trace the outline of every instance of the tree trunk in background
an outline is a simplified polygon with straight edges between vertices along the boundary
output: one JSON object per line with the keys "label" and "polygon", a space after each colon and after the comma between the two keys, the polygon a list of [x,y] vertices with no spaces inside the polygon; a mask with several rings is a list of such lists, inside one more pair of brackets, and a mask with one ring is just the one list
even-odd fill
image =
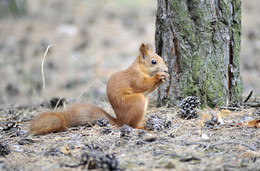
{"label": "tree trunk in background", "polygon": [[188,0],[184,1],[176,0],[158,0],[156,27],[156,52],[163,57],[167,64],[171,75],[170,80],[159,88],[158,98],[157,102],[158,106],[166,105],[171,106],[178,105],[184,97],[193,95],[199,97],[202,104],[214,107],[217,105],[224,105],[233,102],[240,102],[242,94],[242,82],[240,76],[240,50],[241,28],[241,0]]}

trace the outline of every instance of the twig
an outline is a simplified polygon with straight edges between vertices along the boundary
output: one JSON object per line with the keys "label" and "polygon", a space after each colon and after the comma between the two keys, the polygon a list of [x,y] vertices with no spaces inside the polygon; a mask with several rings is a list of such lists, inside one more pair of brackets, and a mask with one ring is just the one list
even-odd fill
{"label": "twig", "polygon": [[259,103],[255,102],[256,103],[243,103],[244,106],[256,107],[260,107],[260,101]]}
{"label": "twig", "polygon": [[221,106],[218,107],[221,109],[236,110],[237,110],[241,109],[242,105],[244,107],[260,107],[260,103],[258,102],[247,103],[248,101],[251,97],[253,93],[253,92],[252,90],[246,98],[245,98],[244,102],[240,105],[238,106],[240,107],[231,107],[225,106],[227,107]]}
{"label": "twig", "polygon": [[255,102],[251,103],[243,103],[239,106],[241,107],[230,107],[226,106],[228,107],[224,106],[217,106],[221,109],[234,110],[240,110],[242,106],[243,107],[250,107],[255,108],[260,107],[260,102],[258,103],[259,102]]}
{"label": "twig", "polygon": [[64,164],[63,166],[71,168],[74,168],[84,165],[81,163],[77,164]]}
{"label": "twig", "polygon": [[238,145],[236,144],[244,146],[248,148],[253,151],[256,151],[256,148],[243,143],[238,142],[234,142],[226,141],[228,142],[224,142],[213,144],[206,144],[198,142],[185,142],[185,145],[199,145],[204,147],[205,148],[211,148],[215,146],[226,144],[233,144]]}
{"label": "twig", "polygon": [[79,60],[85,64],[86,64],[87,67],[89,67],[89,64],[82,58],[77,56],[71,52],[56,45],[52,44],[51,44],[49,45],[48,45],[45,51],[43,58],[42,57],[41,68],[42,80],[43,84],[42,88],[42,92],[41,96],[39,100],[41,103],[41,101],[43,97],[44,92],[46,87],[45,79],[44,70],[44,65],[45,59],[48,53],[50,48],[54,46],[70,54],[72,54],[72,58],[73,57]]}
{"label": "twig", "polygon": [[[62,100],[63,97],[60,97],[57,102],[54,109],[53,110],[53,111],[57,111],[55,110],[57,109],[59,105],[61,100]],[[64,104],[66,102],[63,102],[63,106]]]}
{"label": "twig", "polygon": [[232,110],[240,110],[242,108],[238,107],[234,107],[222,106],[217,106],[221,109]]}
{"label": "twig", "polygon": [[251,91],[244,101],[245,104],[251,97],[253,93],[253,91]]}
{"label": "twig", "polygon": [[225,144],[230,144],[241,145],[246,147],[253,151],[256,151],[256,148],[243,143],[235,142],[221,142],[223,143],[218,143],[210,145],[209,147],[211,147]]}

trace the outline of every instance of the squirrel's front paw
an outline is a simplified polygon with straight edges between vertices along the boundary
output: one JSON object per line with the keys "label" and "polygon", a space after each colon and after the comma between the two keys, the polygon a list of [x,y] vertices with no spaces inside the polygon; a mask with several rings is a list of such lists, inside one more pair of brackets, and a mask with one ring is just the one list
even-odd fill
{"label": "squirrel's front paw", "polygon": [[156,76],[157,76],[160,81],[165,82],[165,80],[167,80],[169,76],[170,75],[164,72],[159,72],[161,71],[157,72]]}

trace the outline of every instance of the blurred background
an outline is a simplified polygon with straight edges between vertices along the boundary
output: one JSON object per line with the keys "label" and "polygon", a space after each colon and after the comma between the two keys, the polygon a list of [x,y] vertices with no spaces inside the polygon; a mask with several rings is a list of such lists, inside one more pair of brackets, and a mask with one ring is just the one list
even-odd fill
{"label": "blurred background", "polygon": [[[139,47],[142,42],[154,44],[155,23],[156,15],[157,1],[153,0],[115,0],[111,1],[107,0],[65,0],[0,0],[0,108],[9,105],[38,104],[53,97],[63,97],[70,101],[88,101],[93,102],[102,100],[106,100],[106,83],[110,75],[118,70],[127,68],[137,56]],[[252,89],[254,92],[254,96],[260,96],[260,58],[258,54],[260,53],[260,22],[259,18],[260,14],[260,0],[242,0],[242,30],[241,73],[243,81],[243,95],[247,96]],[[45,81],[45,85],[43,88],[43,78],[41,65],[44,64],[43,68]]]}

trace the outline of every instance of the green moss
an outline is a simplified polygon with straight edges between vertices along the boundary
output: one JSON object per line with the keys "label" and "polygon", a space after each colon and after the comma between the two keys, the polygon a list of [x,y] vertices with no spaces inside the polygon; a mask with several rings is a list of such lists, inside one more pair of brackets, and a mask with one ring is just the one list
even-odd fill
{"label": "green moss", "polygon": [[194,96],[198,94],[198,88],[196,84],[194,84],[193,80],[188,78],[186,82],[185,80],[185,85],[182,87],[184,87],[183,94],[184,92],[184,97],[190,96]]}
{"label": "green moss", "polygon": [[[171,9],[170,16],[171,22],[174,23],[166,26],[177,33],[174,33],[178,40],[178,51],[181,59],[182,73],[178,76],[178,81],[181,85],[178,86],[178,90],[184,91],[178,94],[184,96],[196,95],[200,97],[202,104],[212,107],[225,104],[229,95],[226,89],[227,83],[228,69],[227,64],[229,63],[228,58],[229,49],[228,40],[225,40],[225,34],[232,33],[233,37],[229,37],[234,39],[233,47],[232,51],[234,52],[233,64],[238,71],[234,71],[234,80],[232,80],[231,94],[231,98],[238,99],[241,93],[241,81],[239,75],[239,63],[241,19],[241,2],[222,0],[217,3],[218,7],[217,18],[212,16],[211,5],[209,1],[192,0],[190,1],[181,1],[173,0],[169,1]],[[232,6],[235,11],[235,14],[230,13]]]}
{"label": "green moss", "polygon": [[194,31],[193,29],[192,22],[189,16],[187,8],[185,1],[173,1],[171,4],[172,9],[174,9],[174,14],[172,15],[175,15],[173,23],[174,22],[177,26],[175,27],[181,29],[176,31],[179,32],[180,36],[184,39],[190,40],[194,40],[195,38],[195,36],[193,32]]}
{"label": "green moss", "polygon": [[192,79],[197,83],[198,83],[200,78],[203,71],[204,63],[203,59],[201,58],[201,54],[196,54],[196,52],[192,58],[193,59],[192,64],[192,70],[191,75],[192,73]]}
{"label": "green moss", "polygon": [[233,56],[232,67],[232,71],[231,73],[233,78],[232,82],[231,93],[231,101],[234,102],[241,102],[242,100],[242,83],[240,75],[240,59],[241,39],[241,1],[237,1],[232,1],[232,6],[235,12],[233,15],[232,21],[234,21],[231,23],[230,32],[231,33],[233,40]]}
{"label": "green moss", "polygon": [[234,22],[232,23],[238,23],[241,27],[241,17],[242,19],[241,10],[241,1],[239,0],[234,0],[236,1],[231,1],[233,9],[235,9],[232,11],[236,11],[235,12],[233,16],[233,20]]}
{"label": "green moss", "polygon": [[204,95],[203,104],[207,105],[210,107],[214,107],[219,104],[222,105],[225,103],[225,96],[226,96],[223,90],[223,86],[222,74],[215,71],[218,69],[213,66],[213,63],[208,63],[206,68],[206,76],[204,81],[203,86]]}

